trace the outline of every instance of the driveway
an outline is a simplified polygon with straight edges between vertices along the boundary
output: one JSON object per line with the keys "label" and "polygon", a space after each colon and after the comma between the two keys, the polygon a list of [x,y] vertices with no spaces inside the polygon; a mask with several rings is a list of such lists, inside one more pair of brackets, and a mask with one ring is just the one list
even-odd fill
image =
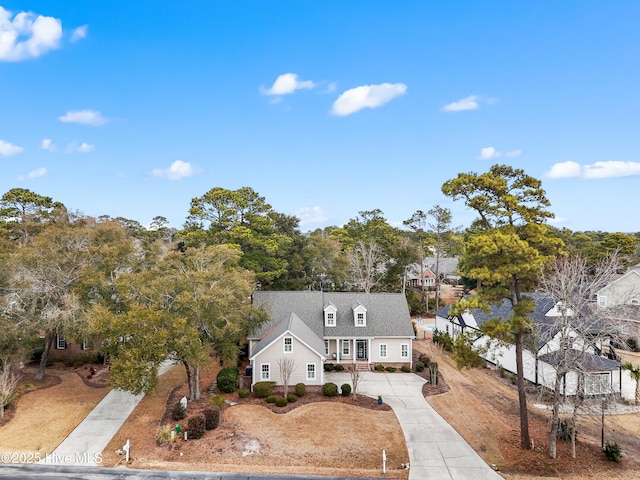
{"label": "driveway", "polygon": [[[358,393],[376,398],[379,394],[385,403],[391,406],[403,430],[409,454],[410,468],[409,480],[439,479],[444,480],[499,480],[503,478],[489,467],[471,447],[427,402],[422,394],[422,385],[426,382],[422,377],[409,373],[392,373],[364,372],[358,386]],[[345,383],[351,383],[350,374],[331,372],[325,374],[325,382],[333,382],[340,386]]]}

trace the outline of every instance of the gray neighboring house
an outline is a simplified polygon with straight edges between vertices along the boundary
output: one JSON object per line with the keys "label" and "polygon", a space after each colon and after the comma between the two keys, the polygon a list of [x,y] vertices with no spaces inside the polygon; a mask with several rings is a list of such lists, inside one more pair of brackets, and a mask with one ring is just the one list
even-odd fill
{"label": "gray neighboring house", "polygon": [[404,294],[348,292],[287,291],[255,291],[252,300],[254,306],[265,310],[271,320],[248,336],[251,371],[251,384],[261,381],[275,381],[277,385],[282,384],[279,363],[281,358],[293,358],[295,367],[289,380],[290,384],[322,385],[324,381],[324,366],[325,362],[368,370],[379,364],[399,367],[403,365],[412,366],[412,341],[415,337],[407,302]]}

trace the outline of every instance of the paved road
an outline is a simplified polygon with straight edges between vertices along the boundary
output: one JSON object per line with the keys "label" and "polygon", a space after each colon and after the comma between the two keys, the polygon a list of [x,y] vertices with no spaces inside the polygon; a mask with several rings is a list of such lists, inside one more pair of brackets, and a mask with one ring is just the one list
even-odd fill
{"label": "paved road", "polygon": [[[375,398],[380,394],[385,402],[391,406],[403,430],[409,454],[410,471],[409,480],[425,480],[429,479],[444,480],[502,480],[501,476],[488,466],[463,438],[427,403],[422,394],[422,386],[426,380],[412,373],[391,373],[365,372],[358,386],[358,392]],[[350,382],[349,373],[325,373],[325,382],[331,381],[339,385]]]}

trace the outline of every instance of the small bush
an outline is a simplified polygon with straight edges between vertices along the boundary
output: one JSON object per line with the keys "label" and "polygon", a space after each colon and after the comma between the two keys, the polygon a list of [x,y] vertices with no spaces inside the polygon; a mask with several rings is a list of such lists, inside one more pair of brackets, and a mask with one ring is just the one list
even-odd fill
{"label": "small bush", "polygon": [[344,396],[346,397],[350,395],[352,390],[351,385],[347,383],[346,383],[341,386],[341,390],[342,396]]}
{"label": "small bush", "polygon": [[233,392],[237,390],[239,385],[239,371],[237,367],[228,367],[221,369],[216,378],[216,383],[218,390],[225,393],[229,393]]}
{"label": "small bush", "polygon": [[[557,438],[563,442],[567,442],[571,441],[572,436],[574,428],[572,422],[568,419],[561,419],[558,425]],[[576,432],[576,438],[577,436],[577,430]]]}
{"label": "small bush", "polygon": [[324,366],[324,370],[328,372],[330,372],[334,370],[335,365],[331,363],[325,363]]}
{"label": "small bush", "polygon": [[172,419],[176,421],[184,419],[186,416],[186,409],[182,404],[181,402],[176,402],[173,407],[172,412]]}
{"label": "small bush", "polygon": [[220,407],[211,406],[213,407],[207,407],[204,409],[205,425],[205,430],[212,430],[218,427],[220,419]]}
{"label": "small bush", "polygon": [[422,362],[424,364],[428,364],[431,360],[429,356],[423,353],[421,353],[418,358],[418,361]]}
{"label": "small bush", "polygon": [[156,434],[156,441],[157,445],[163,445],[169,443],[171,440],[171,436],[173,429],[170,424],[166,424],[161,427]]}
{"label": "small bush", "polygon": [[344,371],[345,368],[344,365],[340,364],[336,364],[338,365],[335,365],[334,370],[339,372]]}
{"label": "small bush", "polygon": [[286,398],[289,404],[290,403],[295,403],[298,399],[298,397],[296,395],[292,394],[288,394]]}
{"label": "small bush", "polygon": [[416,372],[423,372],[425,368],[425,364],[421,361],[417,361],[419,362],[416,362],[415,367]]}
{"label": "small bush", "polygon": [[206,422],[204,414],[197,414],[190,417],[189,416],[187,429],[188,431],[188,439],[199,439],[204,435]]}
{"label": "small bush", "polygon": [[378,364],[373,368],[377,371],[383,371],[385,370],[385,366],[381,364]]}
{"label": "small bush", "polygon": [[323,384],[323,394],[326,396],[336,396],[338,393],[338,388],[336,384],[331,382],[330,382]]}
{"label": "small bush", "polygon": [[517,383],[517,376],[514,374],[512,374],[510,378],[510,381],[512,385],[516,385]]}
{"label": "small bush", "polygon": [[394,372],[396,371],[396,367],[392,366],[388,366],[384,369],[388,372]]}
{"label": "small bush", "polygon": [[626,343],[628,347],[631,351],[636,352],[638,351],[638,343],[635,337],[630,337],[626,339]]}
{"label": "small bush", "polygon": [[209,405],[218,406],[216,407],[222,408],[225,404],[225,398],[221,395],[217,394],[213,396],[212,396],[208,402]]}
{"label": "small bush", "polygon": [[410,371],[410,367],[406,365],[404,365],[401,367],[401,371],[405,373],[409,373]]}
{"label": "small bush", "polygon": [[248,398],[250,395],[250,390],[247,388],[242,388],[238,389],[238,394],[239,398]]}
{"label": "small bush", "polygon": [[276,403],[276,401],[278,397],[275,395],[270,395],[266,398],[266,402],[269,403]]}
{"label": "small bush", "polygon": [[622,452],[621,448],[618,443],[613,442],[613,443],[607,441],[603,450],[606,459],[610,461],[620,462],[622,457]]}
{"label": "small bush", "polygon": [[499,369],[499,374],[500,378],[505,378],[506,376],[506,371],[504,367],[500,366]]}
{"label": "small bush", "polygon": [[288,402],[287,398],[281,397],[277,397],[275,403],[276,406],[279,407],[283,407],[287,405],[288,403]]}
{"label": "small bush", "polygon": [[255,395],[259,398],[266,398],[273,394],[273,389],[275,385],[275,382],[267,381],[258,382],[254,385],[253,390]]}
{"label": "small bush", "polygon": [[306,393],[306,385],[303,383],[299,383],[295,385],[295,395],[299,397],[301,397],[305,395]]}

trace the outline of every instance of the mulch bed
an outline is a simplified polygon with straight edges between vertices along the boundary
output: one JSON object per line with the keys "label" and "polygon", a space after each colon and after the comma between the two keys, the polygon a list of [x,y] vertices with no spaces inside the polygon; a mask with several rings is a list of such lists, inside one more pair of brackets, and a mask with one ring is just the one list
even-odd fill
{"label": "mulch bed", "polygon": [[95,388],[103,388],[108,386],[108,381],[109,367],[101,364],[88,364],[80,367],[74,368],[74,370],[82,380],[85,385]]}

